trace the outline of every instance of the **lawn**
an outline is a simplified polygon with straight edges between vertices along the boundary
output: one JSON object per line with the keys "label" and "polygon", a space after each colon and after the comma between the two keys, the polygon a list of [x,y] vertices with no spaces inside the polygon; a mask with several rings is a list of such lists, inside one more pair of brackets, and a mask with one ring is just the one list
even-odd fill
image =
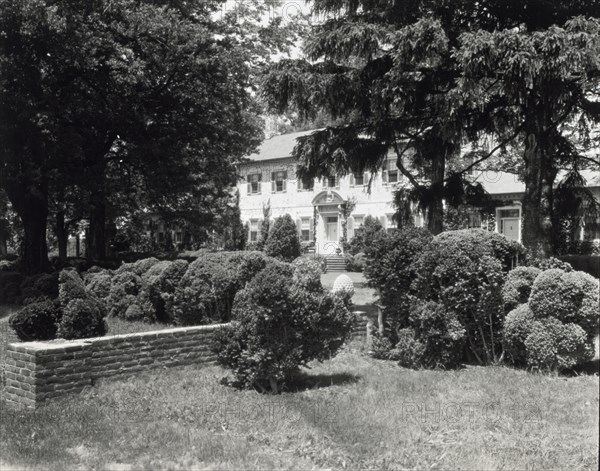
{"label": "lawn", "polygon": [[597,469],[598,433],[598,376],[561,377],[537,374],[501,367],[470,367],[457,371],[411,371],[387,362],[368,359],[351,346],[334,359],[314,366],[279,396],[263,395],[253,391],[240,391],[219,383],[226,372],[218,367],[189,367],[153,372],[126,379],[107,381],[81,394],[53,402],[34,413],[2,409],[0,448],[0,469],[46,469],[55,470],[88,469],[360,469]]}

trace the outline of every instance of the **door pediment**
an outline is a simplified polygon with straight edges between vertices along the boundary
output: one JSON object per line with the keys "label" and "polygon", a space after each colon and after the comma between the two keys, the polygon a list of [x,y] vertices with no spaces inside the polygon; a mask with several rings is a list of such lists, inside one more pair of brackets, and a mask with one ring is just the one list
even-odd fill
{"label": "door pediment", "polygon": [[344,199],[340,195],[340,194],[334,191],[322,191],[313,198],[312,203],[314,206],[321,205],[331,205],[340,204],[344,203]]}

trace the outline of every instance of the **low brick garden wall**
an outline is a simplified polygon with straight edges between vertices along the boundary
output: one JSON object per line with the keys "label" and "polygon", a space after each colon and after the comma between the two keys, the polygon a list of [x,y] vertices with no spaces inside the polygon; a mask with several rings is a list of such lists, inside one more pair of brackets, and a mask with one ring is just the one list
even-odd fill
{"label": "low brick garden wall", "polygon": [[[167,330],[119,335],[71,341],[59,341],[12,343],[7,346],[5,362],[5,398],[8,403],[17,407],[36,408],[49,399],[79,392],[99,379],[119,375],[124,376],[156,368],[181,366],[193,364],[213,364],[216,358],[209,348],[213,333],[225,324],[177,328]],[[357,312],[357,320],[351,339],[367,339],[368,326],[374,321],[364,312]]]}
{"label": "low brick garden wall", "polygon": [[96,380],[117,375],[127,375],[160,367],[170,367],[194,364],[210,364],[216,360],[209,347],[213,333],[223,325],[208,325],[122,335],[72,341],[33,342],[8,344],[6,352],[5,377],[6,381],[5,396],[7,402],[19,407],[35,408],[49,399],[80,391],[87,386],[93,385]]}

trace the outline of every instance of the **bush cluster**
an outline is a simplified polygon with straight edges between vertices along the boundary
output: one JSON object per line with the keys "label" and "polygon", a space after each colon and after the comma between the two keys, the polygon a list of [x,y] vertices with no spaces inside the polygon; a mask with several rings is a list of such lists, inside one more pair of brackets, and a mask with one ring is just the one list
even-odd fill
{"label": "bush cluster", "polygon": [[345,256],[345,266],[347,271],[352,272],[363,272],[366,266],[367,262],[366,254],[361,252],[354,255],[347,253]]}
{"label": "bush cluster", "polygon": [[354,318],[340,297],[323,291],[312,291],[294,280],[294,268],[291,264],[271,262],[236,295],[233,310],[233,320],[230,326],[218,331],[215,336],[214,349],[220,364],[231,369],[237,381],[244,386],[277,392],[282,381],[290,379],[300,367],[312,360],[323,360],[335,354],[351,332]]}
{"label": "bush cluster", "polygon": [[600,327],[598,297],[598,281],[587,273],[552,268],[540,273],[533,283],[527,304],[521,304],[506,316],[504,331],[504,348],[513,363],[542,369],[563,370],[592,359],[594,349],[594,340]]}
{"label": "bush cluster", "polygon": [[24,277],[21,273],[12,271],[0,271],[0,303],[5,304],[18,304],[21,296],[20,286],[24,279]]}
{"label": "bush cluster", "polygon": [[35,341],[50,340],[56,338],[57,329],[57,325],[60,321],[62,313],[61,312],[60,303],[56,300],[45,300],[28,304],[10,317],[9,322],[10,327],[14,330],[18,338],[23,341]]}
{"label": "bush cluster", "polygon": [[34,302],[46,299],[52,300],[58,298],[59,284],[59,276],[58,271],[50,274],[44,273],[25,278],[20,286],[21,298],[21,303],[25,305]]}
{"label": "bush cluster", "polygon": [[385,232],[381,222],[375,217],[369,215],[364,218],[362,226],[361,226],[355,230],[355,234],[349,242],[345,244],[344,251],[351,255],[355,255],[359,253],[366,253],[368,247],[370,247],[374,239],[381,233]]}

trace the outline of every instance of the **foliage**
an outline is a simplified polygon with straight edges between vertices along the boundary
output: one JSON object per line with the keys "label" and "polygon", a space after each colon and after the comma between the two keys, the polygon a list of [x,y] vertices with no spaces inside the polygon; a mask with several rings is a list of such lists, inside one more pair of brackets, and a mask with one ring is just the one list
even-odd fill
{"label": "foliage", "polygon": [[10,317],[9,322],[10,326],[15,332],[19,339],[23,341],[27,341],[50,340],[56,338],[57,328],[57,324],[60,320],[62,315],[59,303],[57,299],[49,300],[29,304]]}
{"label": "foliage", "polygon": [[285,261],[290,262],[301,255],[299,238],[297,228],[291,216],[287,214],[276,219],[270,231],[264,250],[267,255]]}
{"label": "foliage", "polygon": [[0,304],[16,304],[20,299],[20,286],[24,278],[22,274],[18,272],[6,271],[0,271]]}
{"label": "foliage", "polygon": [[107,271],[103,271],[90,274],[86,274],[85,279],[86,287],[89,291],[100,299],[107,303],[109,297],[112,284],[112,279],[114,275]]}
{"label": "foliage", "polygon": [[366,248],[366,255],[367,261],[365,265],[364,274],[370,286],[377,289],[380,295],[380,300],[384,307],[386,320],[390,323],[392,333],[400,328],[407,327],[410,302],[409,296],[411,283],[416,278],[416,263],[422,252],[432,239],[431,235],[426,229],[409,227],[389,233],[380,230],[374,231],[374,236]]}
{"label": "foliage", "polygon": [[360,252],[355,255],[349,254],[345,255],[346,270],[352,272],[363,272],[367,263],[366,254],[362,252]]}
{"label": "foliage", "polygon": [[[411,308],[409,323],[414,333],[414,340],[423,347],[418,349],[418,363],[411,365],[406,363],[401,366],[409,366],[414,367],[423,366],[431,368],[453,368],[459,365],[462,358],[462,352],[466,337],[466,332],[459,319],[458,315],[441,304],[429,301],[425,303],[416,302]],[[411,352],[404,352],[404,359],[410,356]],[[405,347],[415,347],[408,342]],[[397,350],[402,347],[397,344],[394,348]],[[404,339],[406,343],[406,333]]]}
{"label": "foliage", "polygon": [[304,258],[300,257],[291,262],[294,269],[293,276],[293,282],[294,284],[310,291],[319,292],[323,290],[323,287],[321,283],[322,267],[321,263],[317,259]]}
{"label": "foliage", "polygon": [[311,360],[323,360],[335,354],[351,332],[353,317],[340,298],[325,292],[313,292],[293,283],[294,270],[291,265],[283,263],[270,263],[237,295],[234,304],[232,324],[216,333],[214,349],[220,364],[232,370],[235,377],[245,387],[269,388],[277,393],[280,383],[288,379]]}
{"label": "foliage", "polygon": [[526,303],[520,304],[507,314],[504,323],[503,339],[504,351],[510,358],[511,362],[516,365],[525,365],[527,358],[525,342],[532,330],[535,319],[534,314]]}
{"label": "foliage", "polygon": [[593,348],[587,340],[587,334],[581,327],[575,324],[561,322],[553,318],[549,318],[542,322],[536,321],[532,323],[531,332],[525,340],[525,346],[527,354],[527,361],[530,366],[547,370],[563,370],[568,369],[593,357]]}
{"label": "foliage", "polygon": [[520,266],[510,271],[507,276],[502,292],[505,312],[508,313],[520,305],[528,302],[531,289],[536,278],[541,272],[540,268]]}
{"label": "foliage", "polygon": [[142,289],[147,293],[147,298],[152,305],[154,316],[159,322],[173,322],[174,316],[173,312],[175,292],[180,281],[188,267],[188,262],[181,260],[163,261],[152,266],[142,277],[144,285]]}
{"label": "foliage", "polygon": [[363,225],[355,230],[355,234],[345,248],[346,253],[353,255],[360,253],[366,253],[367,248],[371,246],[376,236],[384,230],[379,219],[369,215],[363,219]]}
{"label": "foliage", "polygon": [[21,284],[20,288],[22,303],[24,304],[28,304],[27,300],[32,299],[41,298],[45,297],[51,300],[58,298],[58,290],[59,284],[58,280],[59,276],[57,272],[50,274],[44,273],[25,278]]}
{"label": "foliage", "polygon": [[573,271],[573,267],[568,263],[554,257],[548,257],[550,258],[538,259],[534,259],[531,261],[531,265],[540,269],[541,270],[559,269],[568,272]]}
{"label": "foliage", "polygon": [[386,356],[391,360],[397,361],[400,366],[411,368],[418,368],[422,365],[425,352],[425,347],[420,341],[415,338],[415,331],[411,328],[402,328],[397,333],[397,340],[396,344],[389,352]]}
{"label": "foliage", "polygon": [[108,315],[112,317],[117,317],[130,320],[152,322],[156,322],[156,314],[148,297],[148,293],[143,290],[144,283],[141,277],[131,271],[122,271],[113,277],[107,302]]}
{"label": "foliage", "polygon": [[480,363],[489,363],[496,360],[500,354],[501,327],[503,318],[502,289],[504,280],[502,258],[503,253],[494,244],[495,237],[485,231],[452,231],[437,235],[423,251],[416,266],[416,277],[412,286],[417,299],[439,302],[449,311],[455,312],[466,331],[467,342],[470,350]]}
{"label": "foliage", "polygon": [[150,258],[145,258],[132,263],[125,263],[120,266],[115,272],[117,274],[126,273],[124,272],[132,273],[138,276],[142,276],[155,265],[160,261],[156,258],[152,257]]}
{"label": "foliage", "polygon": [[68,339],[75,339],[102,336],[106,333],[106,324],[104,320],[106,309],[102,301],[86,289],[83,280],[74,269],[65,269],[59,273],[59,300],[62,316],[57,326],[57,337]]}
{"label": "foliage", "polygon": [[326,256],[322,255],[318,255],[315,253],[311,254],[304,254],[297,258],[296,261],[303,260],[312,260],[318,262],[319,266],[323,274],[327,272],[327,260]]}
{"label": "foliage", "polygon": [[600,325],[600,316],[598,280],[583,272],[568,272],[558,269],[551,269],[543,272],[535,279],[529,300],[529,306],[537,319],[552,317],[564,323],[572,323],[581,327],[589,337],[597,336]]}

